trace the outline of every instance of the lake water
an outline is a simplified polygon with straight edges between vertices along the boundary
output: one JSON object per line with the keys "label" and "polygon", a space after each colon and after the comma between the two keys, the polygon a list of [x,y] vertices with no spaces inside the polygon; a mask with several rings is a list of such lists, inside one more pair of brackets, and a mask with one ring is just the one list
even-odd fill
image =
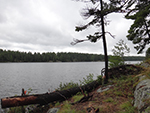
{"label": "lake water", "polygon": [[[87,77],[85,76],[90,74],[88,73],[94,74],[94,80],[100,73],[101,69],[105,67],[104,64],[104,62],[87,62],[61,63],[55,62],[57,63],[0,63],[0,98],[2,98],[17,95],[21,95],[22,88],[26,89],[27,91],[30,87],[32,89],[32,93],[34,94],[41,93],[45,93],[50,91],[54,91],[59,85],[61,82],[64,83],[72,81],[75,82],[79,82],[79,80],[83,80],[83,77]],[[137,61],[135,62],[132,61],[127,63],[133,64],[138,63]]]}

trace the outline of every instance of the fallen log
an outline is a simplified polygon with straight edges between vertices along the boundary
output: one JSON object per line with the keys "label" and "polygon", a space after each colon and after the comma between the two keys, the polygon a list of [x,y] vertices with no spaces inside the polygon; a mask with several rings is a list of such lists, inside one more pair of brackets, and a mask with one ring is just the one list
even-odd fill
{"label": "fallen log", "polygon": [[103,83],[101,83],[97,81],[94,81],[86,85],[79,87],[72,88],[67,90],[60,91],[56,91],[51,93],[40,94],[34,95],[29,95],[17,96],[2,98],[1,100],[1,104],[2,108],[6,108],[20,106],[34,104],[38,104],[43,105],[57,101],[61,101],[65,100],[78,93],[79,92],[81,92],[81,89],[84,91],[90,92],[91,91],[97,87],[98,86],[102,84]]}

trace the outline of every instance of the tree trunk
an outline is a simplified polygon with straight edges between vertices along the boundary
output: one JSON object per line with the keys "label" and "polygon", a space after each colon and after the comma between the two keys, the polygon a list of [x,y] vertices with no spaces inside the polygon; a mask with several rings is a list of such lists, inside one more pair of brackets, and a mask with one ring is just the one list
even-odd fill
{"label": "tree trunk", "polygon": [[91,91],[100,85],[102,84],[97,81],[93,81],[93,82],[83,86],[79,87],[72,88],[67,90],[60,91],[56,91],[51,93],[42,94],[32,95],[16,96],[12,97],[8,97],[1,99],[1,104],[2,108],[6,108],[20,106],[34,104],[38,104],[42,105],[50,103],[56,101],[61,101],[65,100],[78,93],[79,92],[81,92],[81,90],[89,92]]}
{"label": "tree trunk", "polygon": [[101,6],[100,4],[101,10],[101,16],[100,14],[101,20],[101,21],[102,26],[101,24],[102,28],[103,44],[104,48],[105,62],[105,76],[104,83],[107,84],[108,82],[108,61],[107,48],[106,40],[105,33],[104,21],[103,17],[104,19],[103,12],[103,4],[102,0],[100,0],[100,2]]}

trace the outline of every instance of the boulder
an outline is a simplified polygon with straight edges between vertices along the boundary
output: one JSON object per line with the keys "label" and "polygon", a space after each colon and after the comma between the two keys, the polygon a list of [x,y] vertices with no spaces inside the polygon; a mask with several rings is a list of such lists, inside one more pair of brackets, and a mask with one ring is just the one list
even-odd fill
{"label": "boulder", "polygon": [[150,111],[150,109],[148,112],[148,110],[150,106],[150,104],[147,104],[150,102],[146,101],[150,99],[150,79],[146,78],[146,76],[141,76],[139,80],[140,80],[140,81],[136,87],[134,93],[134,98],[135,98],[134,102],[134,106],[138,108],[136,109],[138,109],[140,113],[142,112],[143,113],[149,113]]}

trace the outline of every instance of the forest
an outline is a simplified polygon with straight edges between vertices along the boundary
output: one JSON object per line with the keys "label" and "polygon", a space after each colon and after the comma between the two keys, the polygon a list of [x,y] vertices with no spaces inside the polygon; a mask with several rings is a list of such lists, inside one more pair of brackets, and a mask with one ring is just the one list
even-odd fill
{"label": "forest", "polygon": [[[100,61],[104,61],[104,55],[100,54],[93,54],[83,53],[63,52],[57,52],[59,53],[52,52],[42,53],[34,52],[36,53],[27,52],[23,52],[7,50],[0,49],[0,62],[83,62]],[[143,56],[126,56],[123,58],[127,61],[140,61],[145,59],[145,57]]]}

